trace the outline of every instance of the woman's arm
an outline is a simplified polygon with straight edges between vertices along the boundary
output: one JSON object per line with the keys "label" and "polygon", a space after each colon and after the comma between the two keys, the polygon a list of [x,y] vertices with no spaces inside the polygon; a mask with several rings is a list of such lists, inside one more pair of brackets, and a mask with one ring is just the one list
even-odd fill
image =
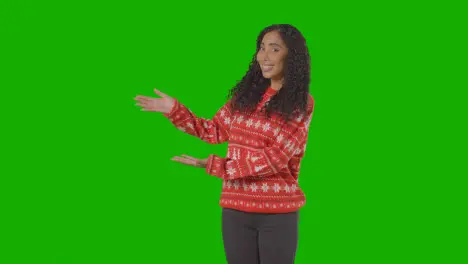
{"label": "woman's arm", "polygon": [[232,120],[232,115],[229,102],[222,106],[216,113],[211,120],[197,116],[189,109],[176,99],[175,99],[174,104],[170,112],[162,114],[168,118],[175,127],[188,134],[195,136],[208,143],[213,144],[218,144],[226,142],[229,138],[230,125]]}

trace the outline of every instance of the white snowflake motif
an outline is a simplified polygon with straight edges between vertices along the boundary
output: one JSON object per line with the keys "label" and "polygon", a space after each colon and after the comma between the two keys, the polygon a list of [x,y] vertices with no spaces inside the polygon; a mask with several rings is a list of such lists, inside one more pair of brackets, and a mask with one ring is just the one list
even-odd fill
{"label": "white snowflake motif", "polygon": [[220,116],[223,117],[224,117],[225,113],[225,110],[224,109],[220,111]]}
{"label": "white snowflake motif", "polygon": [[261,157],[256,156],[252,156],[250,159],[254,162],[255,162]]}
{"label": "white snowflake motif", "polygon": [[235,203],[233,204],[237,206],[237,202],[233,202]]}
{"label": "white snowflake motif", "polygon": [[277,136],[281,129],[278,127],[277,127],[274,132],[274,136]]}
{"label": "white snowflake motif", "polygon": [[283,139],[283,135],[282,134],[277,137],[277,142],[280,143],[281,143]]}
{"label": "white snowflake motif", "polygon": [[261,123],[259,120],[258,120],[255,125],[255,128],[258,129],[260,127]]}
{"label": "white snowflake motif", "polygon": [[293,193],[296,192],[297,188],[297,187],[294,183],[291,187],[291,189]]}
{"label": "white snowflake motif", "polygon": [[290,147],[291,143],[291,140],[287,140],[287,144],[285,145],[285,149],[286,148]]}
{"label": "white snowflake motif", "polygon": [[238,181],[234,181],[234,186],[235,190],[238,190],[240,186],[240,183]]}
{"label": "white snowflake motif", "polygon": [[273,207],[275,210],[277,208],[275,204],[274,203]]}
{"label": "white snowflake motif", "polygon": [[224,122],[227,126],[228,125],[230,124],[230,117],[226,117],[224,118]]}
{"label": "white snowflake motif", "polygon": [[299,155],[301,153],[301,149],[299,148],[297,148],[294,154],[297,155]]}
{"label": "white snowflake motif", "polygon": [[230,189],[232,186],[232,182],[229,180],[228,179],[226,186],[227,184],[227,189]]}
{"label": "white snowflake motif", "polygon": [[249,203],[246,203],[246,207],[250,207]]}
{"label": "white snowflake motif", "polygon": [[238,125],[239,123],[240,125],[243,120],[244,119],[243,116],[239,116],[236,121],[237,121]]}
{"label": "white snowflake motif", "polygon": [[265,123],[263,126],[263,131],[265,132],[270,130],[270,124],[269,123]]}
{"label": "white snowflake motif", "polygon": [[284,188],[284,189],[288,194],[290,192],[290,188],[288,184],[286,184]]}
{"label": "white snowflake motif", "polygon": [[275,192],[279,192],[281,188],[280,187],[278,183],[275,183],[273,189]]}
{"label": "white snowflake motif", "polygon": [[253,123],[252,119],[249,119],[246,124],[249,129],[251,127]]}
{"label": "white snowflake motif", "polygon": [[267,192],[269,188],[268,184],[267,183],[263,183],[262,188],[263,192]]}
{"label": "white snowflake motif", "polygon": [[229,168],[227,171],[227,174],[229,174],[229,176],[233,176],[236,172],[237,171],[233,168]]}
{"label": "white snowflake motif", "polygon": [[246,183],[243,183],[243,187],[244,191],[247,191],[249,187],[248,186]]}
{"label": "white snowflake motif", "polygon": [[269,203],[266,203],[265,206],[266,207],[268,208],[270,206]]}
{"label": "white snowflake motif", "polygon": [[178,129],[184,132],[187,130],[183,127],[178,127]]}
{"label": "white snowflake motif", "polygon": [[287,208],[290,208],[290,205],[288,203]]}
{"label": "white snowflake motif", "polygon": [[188,123],[187,121],[186,126],[192,129],[194,128],[193,124],[189,122]]}
{"label": "white snowflake motif", "polygon": [[250,187],[252,191],[252,192],[256,192],[257,188],[258,188],[255,183],[252,183]]}
{"label": "white snowflake motif", "polygon": [[266,165],[262,165],[260,166],[255,166],[254,170],[256,171],[254,172],[258,172],[268,166]]}
{"label": "white snowflake motif", "polygon": [[280,207],[283,207],[284,206],[283,203],[280,203]]}

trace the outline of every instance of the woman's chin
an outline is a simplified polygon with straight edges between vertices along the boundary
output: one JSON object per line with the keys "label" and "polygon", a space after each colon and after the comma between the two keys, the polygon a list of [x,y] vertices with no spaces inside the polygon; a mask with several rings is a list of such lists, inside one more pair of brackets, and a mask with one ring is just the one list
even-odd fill
{"label": "woman's chin", "polygon": [[272,75],[270,72],[262,72],[263,77],[267,79],[271,79]]}

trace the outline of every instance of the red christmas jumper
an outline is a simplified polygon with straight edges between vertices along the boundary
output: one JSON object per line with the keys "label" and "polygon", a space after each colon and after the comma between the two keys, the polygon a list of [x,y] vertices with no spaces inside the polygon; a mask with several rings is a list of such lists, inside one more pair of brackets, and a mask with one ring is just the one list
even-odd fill
{"label": "red christmas jumper", "polygon": [[230,108],[229,102],[220,108],[211,120],[195,116],[191,111],[176,99],[173,107],[170,112],[164,114],[176,128],[186,133],[197,137],[210,144],[217,144],[228,142],[228,149],[226,159],[213,154],[209,155],[205,173],[223,179],[220,202],[220,206],[247,212],[272,213],[284,213],[296,211],[305,204],[305,196],[298,184],[298,179],[301,161],[305,153],[309,127],[312,117],[314,106],[314,99],[309,93],[309,101],[306,115],[296,115],[293,119],[286,123],[274,114],[269,118],[259,112],[261,108],[277,91],[269,87],[266,91],[254,114],[248,116],[238,112],[233,113]]}

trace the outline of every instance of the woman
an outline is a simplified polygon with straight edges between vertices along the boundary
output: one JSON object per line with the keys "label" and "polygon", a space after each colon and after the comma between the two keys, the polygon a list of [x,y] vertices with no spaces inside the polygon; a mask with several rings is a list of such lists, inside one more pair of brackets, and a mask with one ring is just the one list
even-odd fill
{"label": "woman", "polygon": [[211,154],[206,160],[183,155],[172,160],[185,164],[205,168],[207,174],[223,179],[223,185],[220,203],[222,207],[222,229],[224,246],[228,264],[279,264],[294,263],[297,245],[299,209],[305,204],[305,197],[298,185],[299,170],[306,146],[309,126],[312,117],[314,102],[313,98],[309,93],[310,71],[310,58],[304,37],[295,27],[285,24],[268,26],[258,35],[256,52],[245,76],[230,92],[228,98],[232,97],[214,116],[211,120],[195,116],[188,108],[175,99],[155,89],[160,98],[137,96],[138,104],[145,111],[162,112],[178,129],[212,144],[228,142],[228,152],[226,158]]}

